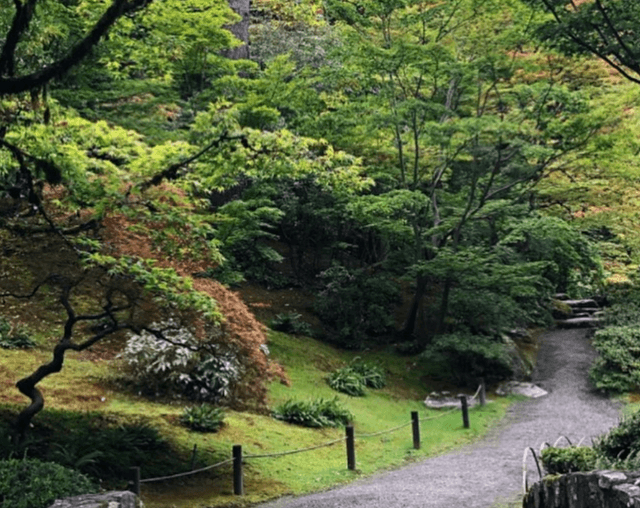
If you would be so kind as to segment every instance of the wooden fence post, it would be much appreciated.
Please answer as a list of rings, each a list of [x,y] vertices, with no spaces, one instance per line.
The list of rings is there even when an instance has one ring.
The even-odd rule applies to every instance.
[[[480,386],[479,397],[480,405],[483,406],[486,404],[486,387],[485,383],[484,378],[480,378]]]
[[[135,494],[136,496],[140,496],[140,480],[141,478],[140,467],[130,467],[130,475],[129,490]]]
[[[190,462],[190,470],[194,470],[195,468],[196,459],[197,455],[197,444],[194,444],[194,445]]]
[[[418,412],[414,410],[411,414],[412,423],[413,437],[413,446],[416,450],[420,449],[420,429]]]
[[[462,413],[463,420],[463,424],[464,428],[470,428],[469,419],[468,406],[467,399],[466,395],[461,395],[460,397]]]
[[[234,445],[232,451],[233,449],[233,481],[234,495],[244,495],[243,477],[242,462],[242,445]]]
[[[349,470],[355,470],[356,468],[355,443],[354,428],[351,424],[350,426],[346,426],[346,437],[347,459],[347,465]]]

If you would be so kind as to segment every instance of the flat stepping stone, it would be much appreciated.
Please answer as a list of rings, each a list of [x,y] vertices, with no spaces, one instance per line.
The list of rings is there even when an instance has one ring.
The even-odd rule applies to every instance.
[[[446,409],[461,408],[461,402],[459,397],[466,394],[460,394],[456,396],[451,395],[450,392],[432,392],[424,401],[426,407],[432,409]],[[469,396],[467,396],[468,407],[473,407],[479,403],[478,399],[473,399]]]
[[[532,398],[538,398],[547,395],[548,392],[534,384],[533,383],[516,381],[508,381],[500,384],[496,390],[496,394],[501,396],[514,395],[520,395]]]

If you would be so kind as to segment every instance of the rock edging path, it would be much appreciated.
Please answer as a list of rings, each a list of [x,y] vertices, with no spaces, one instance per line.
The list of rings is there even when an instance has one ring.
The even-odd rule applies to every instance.
[[[568,436],[573,442],[598,436],[618,423],[620,405],[595,392],[588,382],[588,370],[595,355],[585,330],[571,329],[550,331],[543,336],[533,381],[550,393],[546,397],[518,402],[512,406],[506,418],[481,441],[448,454],[432,458],[392,472],[372,476],[343,487],[298,498],[284,498],[262,505],[263,508],[346,508],[357,507],[380,508],[485,508],[511,506],[521,506],[522,482],[522,460],[524,447],[531,446],[538,450],[544,441],[553,444],[560,435]],[[531,480],[538,480],[536,471]],[[529,469],[536,467],[530,462]]]

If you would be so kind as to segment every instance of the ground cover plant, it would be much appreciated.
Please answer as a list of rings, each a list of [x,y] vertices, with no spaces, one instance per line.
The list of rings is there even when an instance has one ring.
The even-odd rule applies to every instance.
[[[210,406],[212,405],[203,404],[199,406],[193,406],[185,408],[180,418],[180,423],[185,426],[193,430],[201,432],[215,432],[219,430],[224,423],[225,413],[223,408]]]
[[[340,404],[336,398],[327,400],[320,398],[308,401],[302,401],[288,400],[274,409],[273,415],[276,419],[295,424],[313,428],[332,427],[342,427],[347,425],[355,418],[345,407]]]
[[[36,459],[21,458],[0,460],[0,499],[4,508],[48,508],[57,499],[94,492],[96,487],[87,477],[74,470],[52,462],[43,462]]]

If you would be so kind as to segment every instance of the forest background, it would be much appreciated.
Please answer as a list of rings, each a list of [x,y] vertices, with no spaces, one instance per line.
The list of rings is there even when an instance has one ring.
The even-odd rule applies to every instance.
[[[630,326],[637,312],[633,290],[638,270],[637,195],[639,136],[634,60],[602,56],[563,37],[554,2],[457,0],[443,4],[413,0],[296,2],[259,0],[252,3],[247,59],[228,58],[241,43],[226,28],[240,20],[226,1],[18,0],[0,9],[0,30],[6,35],[0,58],[0,229],[3,314],[0,329],[5,346],[54,350],[53,360],[38,364],[18,381],[18,389],[32,401],[26,408],[7,407],[8,414],[18,413],[5,448],[8,457],[27,449],[28,430],[45,403],[37,384],[62,368],[66,351],[93,352],[104,360],[122,354],[109,383],[147,397],[179,397],[261,414],[269,411],[268,387],[273,378],[288,382],[287,373],[269,354],[265,329],[231,289],[239,288],[262,319],[281,331],[304,334],[352,351],[391,350],[413,358],[428,386],[440,383],[472,386],[480,376],[492,382],[527,371],[515,351],[525,330],[552,325],[554,316],[567,311],[553,295],[596,296],[614,303],[624,294]],[[602,389],[637,389],[638,374],[620,360],[601,362],[593,377]],[[617,12],[632,44],[634,6],[619,1]],[[280,294],[290,290],[293,312],[257,295]],[[17,380],[12,368],[5,367],[11,384]],[[590,25],[576,25],[588,39]],[[627,340],[635,334],[627,329],[618,333]]]

